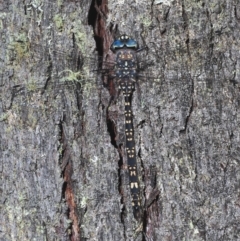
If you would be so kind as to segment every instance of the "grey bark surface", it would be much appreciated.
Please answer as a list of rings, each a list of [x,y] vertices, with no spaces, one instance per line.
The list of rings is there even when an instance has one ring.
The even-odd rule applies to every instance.
[[[69,240],[73,241],[82,240],[142,240],[153,241],[164,240],[225,241],[240,240],[240,151],[239,144],[240,128],[239,96],[240,74],[240,3],[236,0],[225,1],[221,0],[205,1],[200,0],[110,1],[25,1],[15,0],[0,2],[1,57],[0,62],[0,184],[0,241],[29,240]],[[143,77],[139,78],[132,102],[135,142],[138,155],[138,170],[142,194],[143,217],[139,223],[135,220],[132,213],[124,139],[124,99],[121,94],[110,103],[111,95],[116,95],[117,86],[103,87],[104,78],[89,70],[89,63],[99,69],[98,63],[87,58],[95,58],[98,54],[103,55],[105,60],[114,61],[114,56],[109,49],[111,42],[120,33],[126,33],[138,41],[140,46],[148,46],[148,50],[140,52],[141,59],[149,63],[142,73]]]

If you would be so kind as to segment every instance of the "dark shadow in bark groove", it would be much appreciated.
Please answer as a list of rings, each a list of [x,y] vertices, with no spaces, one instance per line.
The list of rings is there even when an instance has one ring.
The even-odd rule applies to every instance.
[[[122,147],[124,145],[120,144],[118,150],[119,150],[119,154],[118,169],[118,190],[121,196],[121,200],[120,200],[122,205],[121,214],[120,213],[121,217],[121,221],[124,225],[124,221],[125,209],[126,211],[124,203],[123,194],[121,189],[122,185],[121,171],[123,164],[123,158],[121,153]],[[124,227],[125,229],[125,226]]]
[[[94,29],[95,25],[97,18],[97,12],[94,6],[95,0],[92,0],[90,8],[88,14],[88,24],[92,26]]]
[[[111,139],[111,143],[114,147],[118,149],[118,147],[116,141],[116,127],[113,121],[107,117],[107,123],[106,121],[107,126],[107,130],[109,134]]]
[[[98,52],[99,56],[103,56],[103,52],[104,50],[103,45],[104,47],[103,37],[106,30],[105,31],[105,26],[104,21],[106,13],[107,9],[104,8],[104,1],[100,0],[92,0],[90,8],[88,14],[88,23],[93,29],[94,37],[96,44],[96,48]]]

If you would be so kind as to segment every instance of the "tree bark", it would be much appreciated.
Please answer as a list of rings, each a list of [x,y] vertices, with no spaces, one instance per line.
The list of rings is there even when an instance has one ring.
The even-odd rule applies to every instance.
[[[1,38],[0,127],[0,172],[1,176],[0,197],[0,240],[6,241],[21,240],[69,240],[73,241],[84,240],[195,240],[240,240],[240,193],[239,180],[240,166],[239,132],[240,120],[239,106],[240,60],[240,5],[238,0],[214,0],[210,2],[201,0],[109,1],[105,0],[79,1],[15,1],[0,3]],[[97,73],[91,69],[108,68],[114,60],[114,55],[109,49],[113,39],[123,33],[127,34],[139,42],[140,47],[148,46],[146,50],[139,53],[141,71],[133,97],[132,104],[134,130],[143,215],[140,221],[135,220],[132,212],[124,130],[124,96],[118,93],[116,81],[108,76]],[[105,60],[102,65],[94,60],[99,54]]]

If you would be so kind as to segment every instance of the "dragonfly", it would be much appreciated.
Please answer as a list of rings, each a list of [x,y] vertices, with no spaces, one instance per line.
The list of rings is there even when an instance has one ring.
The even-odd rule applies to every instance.
[[[138,175],[136,154],[134,136],[133,118],[131,105],[132,101],[132,96],[135,89],[135,84],[137,77],[137,53],[143,49],[139,49],[137,41],[124,34],[119,39],[115,40],[112,44],[111,49],[116,55],[115,77],[118,84],[119,88],[122,92],[124,96],[125,104],[125,138],[126,142],[125,145],[127,156],[127,161],[129,173],[129,182],[131,194],[131,199],[134,217],[138,220],[141,216],[141,207],[139,179]]]

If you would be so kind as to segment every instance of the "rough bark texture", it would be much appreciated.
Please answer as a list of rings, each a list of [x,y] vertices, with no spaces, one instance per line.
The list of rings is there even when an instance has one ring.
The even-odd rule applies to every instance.
[[[220,240],[225,241],[240,240],[240,150],[239,145],[240,131],[239,93],[240,77],[240,4],[238,0],[214,0],[210,1],[196,0],[115,1],[111,0],[81,1],[27,1],[14,0],[0,2],[1,59],[0,106],[0,172],[1,176],[0,195],[0,241],[27,240],[69,240],[73,241],[84,240],[170,240]],[[105,60],[113,60],[114,56],[109,50],[111,42],[120,33],[126,33],[139,41],[140,46],[148,45],[148,50],[140,54],[142,60],[150,63],[143,76],[138,82],[138,87],[133,96],[134,130],[144,213],[142,220],[137,223],[132,214],[124,145],[124,100],[122,95],[110,104],[110,97],[116,95],[116,87],[111,81],[107,84],[102,76],[89,72],[88,57],[103,55]]]

